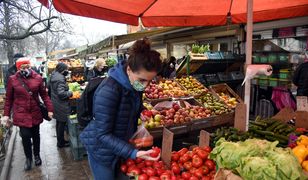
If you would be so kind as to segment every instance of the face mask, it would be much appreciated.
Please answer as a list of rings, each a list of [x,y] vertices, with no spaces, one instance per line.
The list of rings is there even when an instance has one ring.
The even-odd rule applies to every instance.
[[[69,73],[66,69],[62,74],[65,76],[67,76]]]
[[[28,77],[31,75],[31,70],[29,69],[22,69],[24,70],[20,70],[21,75],[27,78]]]
[[[144,91],[145,87],[146,88],[140,81],[137,80],[133,82],[132,85],[135,90],[140,92]]]

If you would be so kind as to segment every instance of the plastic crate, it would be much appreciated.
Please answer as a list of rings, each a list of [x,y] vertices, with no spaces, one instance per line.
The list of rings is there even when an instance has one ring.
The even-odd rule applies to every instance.
[[[270,54],[268,57],[268,63],[276,63],[278,61],[277,56],[276,54]]]
[[[279,61],[285,63],[289,62],[289,58],[288,54],[281,53],[283,54],[279,54],[278,57]]]
[[[207,82],[209,84],[214,84],[219,83],[219,80],[217,74],[204,74],[204,78]]]
[[[234,71],[230,73],[231,76],[233,80],[240,80],[244,79],[245,76],[244,75],[241,71]]]
[[[231,74],[230,73],[226,73],[221,72],[217,73],[217,75],[220,81],[223,82],[224,82],[232,80]]]
[[[279,78],[282,79],[286,79],[290,78],[291,74],[291,71],[287,69],[283,69],[285,70],[280,70],[279,73]]]
[[[279,79],[279,86],[282,87],[291,87],[291,81],[287,79]]]
[[[220,52],[222,58],[225,59],[234,59],[235,58],[232,52]]]
[[[253,63],[260,63],[260,55],[259,54],[255,54],[251,57],[253,58]]]
[[[261,55],[260,58],[260,63],[268,63],[268,57],[265,55]]]
[[[206,52],[205,54],[207,58],[211,60],[212,58],[212,60],[217,59],[222,59],[220,52]]]
[[[268,86],[269,83],[268,78],[259,78],[258,80],[258,84],[261,86]]]
[[[273,87],[277,87],[278,85],[278,79],[276,78],[269,78],[269,86]]]

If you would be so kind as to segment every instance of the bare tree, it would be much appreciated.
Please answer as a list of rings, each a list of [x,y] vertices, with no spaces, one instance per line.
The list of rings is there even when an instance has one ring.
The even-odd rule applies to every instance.
[[[54,49],[54,47],[50,48],[49,46],[56,46],[52,42],[58,43],[60,41],[56,41],[55,37],[61,38],[62,35],[58,35],[65,33],[70,32],[70,25],[61,14],[56,12],[52,5],[48,10],[34,0],[0,0],[0,41],[3,41],[3,44],[6,51],[9,64],[13,64],[13,56],[15,48],[18,52],[22,52],[23,50],[28,51],[27,47],[24,46],[27,44],[33,44],[38,48],[43,48],[45,53],[49,53],[49,49]],[[27,40],[25,43],[25,38]],[[40,46],[43,44],[45,46]]]

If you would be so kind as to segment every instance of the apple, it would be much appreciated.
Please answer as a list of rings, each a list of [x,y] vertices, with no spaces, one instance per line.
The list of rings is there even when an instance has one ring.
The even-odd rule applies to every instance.
[[[154,119],[156,122],[160,122],[162,118],[160,114],[156,114],[154,117]]]

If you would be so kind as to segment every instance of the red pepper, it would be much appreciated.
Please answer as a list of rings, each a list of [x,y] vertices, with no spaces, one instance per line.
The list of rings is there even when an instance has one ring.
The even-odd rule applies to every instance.
[[[296,132],[305,132],[308,131],[304,128],[298,128],[297,127]]]

